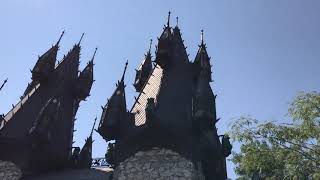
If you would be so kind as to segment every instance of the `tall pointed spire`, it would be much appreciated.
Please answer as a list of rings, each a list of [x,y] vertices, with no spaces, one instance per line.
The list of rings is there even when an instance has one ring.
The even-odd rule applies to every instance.
[[[170,63],[171,54],[170,53],[172,49],[172,29],[170,26],[170,17],[171,13],[169,10],[167,24],[165,27],[159,39],[158,37],[158,48],[156,52],[156,57],[155,62],[159,65],[164,69],[166,69]]]
[[[170,27],[170,18],[171,12],[169,10],[168,14],[167,27]]]
[[[96,46],[94,53],[90,62],[93,62],[94,59],[98,48]]]
[[[214,125],[217,121],[216,115],[216,111],[215,96],[210,86],[210,82],[212,82],[211,71],[210,57],[209,57],[206,49],[206,45],[204,42],[204,31],[205,30],[201,29],[201,43],[194,62],[196,73],[197,78],[194,97],[193,100],[193,110],[194,118],[196,123],[194,125],[195,129],[202,131],[203,130],[214,127]],[[206,120],[200,120],[204,118]]]
[[[94,123],[91,130],[90,135],[91,136],[92,136],[94,129],[97,119],[97,116],[94,121]]]
[[[201,45],[204,45],[204,30],[202,28],[201,33]]]
[[[151,49],[152,43],[152,39],[150,39],[149,51],[148,51],[151,55]]]
[[[177,15],[176,20],[176,27],[178,27],[179,23],[179,17]]]
[[[209,81],[212,81],[211,74],[211,70],[210,57],[209,57],[207,52],[205,43],[204,42],[204,32],[202,28],[201,33],[201,43],[199,46],[199,48],[197,54],[195,58],[194,63],[196,66],[198,73],[205,76]]]
[[[127,68],[128,62],[128,61],[127,59],[125,66],[122,77],[120,82],[124,82],[124,79]]]
[[[81,36],[81,37],[77,45],[79,46],[83,38],[84,34],[83,32]]]
[[[56,44],[55,46],[58,46],[65,32],[66,31],[62,31],[61,35],[60,35],[59,39]]]

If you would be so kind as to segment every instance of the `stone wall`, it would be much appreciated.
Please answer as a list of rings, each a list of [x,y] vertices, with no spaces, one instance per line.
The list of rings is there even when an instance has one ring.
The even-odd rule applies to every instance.
[[[22,180],[109,180],[112,173],[112,170],[111,170],[107,168],[103,169],[104,168],[100,168],[98,169],[79,169],[59,171],[54,172],[54,171],[48,173],[35,175],[28,177],[23,178]]]
[[[0,180],[109,180],[112,173],[112,169],[108,168],[83,169],[79,169],[71,170],[73,169],[66,170],[47,172],[49,173],[30,175],[26,177],[22,177],[22,173],[21,171],[14,163],[0,160]]]
[[[6,161],[1,161],[0,159],[0,179],[3,180],[17,180],[21,178],[22,174],[21,170],[17,167],[14,163]]]
[[[127,159],[123,162],[115,169],[114,174],[114,180],[204,180],[202,170],[197,170],[193,163],[181,156],[177,153],[167,149],[162,149],[154,148],[153,150],[147,151],[142,151],[138,152],[133,156]]]

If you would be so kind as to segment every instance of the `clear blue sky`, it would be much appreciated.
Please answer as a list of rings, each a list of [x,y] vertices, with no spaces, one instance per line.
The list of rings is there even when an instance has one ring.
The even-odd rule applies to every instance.
[[[0,83],[8,76],[9,82],[0,93],[0,112],[5,113],[18,101],[31,77],[30,70],[36,62],[38,56],[45,52],[50,46],[56,42],[62,30],[66,31],[61,44],[59,59],[78,41],[82,32],[86,33],[82,43],[81,64],[82,69],[91,57],[95,47],[99,48],[96,58],[95,75],[96,81],[93,86],[90,96],[86,102],[82,102],[77,117],[75,137],[76,145],[82,146],[85,138],[89,132],[94,118],[101,115],[101,105],[105,105],[107,99],[115,88],[115,82],[120,78],[126,59],[130,60],[126,79],[128,108],[132,105],[135,92],[132,86],[135,71],[148,47],[149,39],[159,36],[166,21],[168,10],[172,11],[172,24],[176,24],[174,16],[178,16],[183,38],[190,54],[190,61],[194,58],[200,39],[200,31],[203,27],[209,54],[212,58],[214,82],[212,86],[217,95],[217,114],[223,119],[218,123],[219,133],[223,133],[228,130],[228,126],[233,119],[243,115],[250,115],[262,120],[285,120],[288,104],[298,91],[320,91],[320,22],[320,1],[314,0],[230,0],[226,1],[210,0],[185,1],[165,0],[152,1],[142,0],[111,1],[99,0],[76,0],[72,1],[58,0],[53,1],[43,0],[1,0],[0,5],[0,66]],[[106,144],[98,134],[94,134],[94,156],[104,156]],[[230,163],[229,174],[231,178],[235,177]]]

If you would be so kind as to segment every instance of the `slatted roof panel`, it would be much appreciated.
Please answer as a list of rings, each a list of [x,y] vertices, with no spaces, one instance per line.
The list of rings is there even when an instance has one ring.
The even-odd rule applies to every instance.
[[[135,114],[135,125],[138,126],[145,124],[146,117],[145,112],[145,108],[147,103],[147,99],[150,98],[154,98],[155,102],[156,105],[157,103],[157,96],[159,92],[161,85],[161,81],[163,74],[163,69],[158,65],[156,65],[153,70],[153,71],[144,87],[142,92],[139,95],[130,112]]]
[[[34,93],[39,89],[40,85],[41,84],[37,84],[33,89],[32,88],[28,94],[27,94],[14,106],[13,107],[5,116],[4,119],[6,122],[6,123],[10,121],[14,114],[18,112],[21,108]],[[5,126],[3,121],[1,125],[0,123],[0,130]]]

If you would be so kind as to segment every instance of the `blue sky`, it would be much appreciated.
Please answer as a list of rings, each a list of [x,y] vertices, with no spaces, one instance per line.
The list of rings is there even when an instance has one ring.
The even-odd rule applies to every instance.
[[[135,71],[148,47],[149,39],[155,39],[159,36],[166,21],[168,10],[172,11],[172,24],[175,24],[175,16],[179,16],[179,23],[190,59],[194,59],[200,40],[200,29],[204,29],[208,52],[212,56],[213,72],[213,79],[212,88],[217,95],[217,113],[221,120],[218,124],[219,134],[227,131],[231,121],[242,115],[248,115],[263,120],[285,120],[289,101],[300,91],[319,91],[320,87],[320,23],[320,1],[314,0],[241,0],[201,0],[193,1],[159,0],[155,1],[129,0],[110,1],[102,0],[77,0],[72,1],[58,0],[53,1],[41,0],[1,0],[0,5],[0,63],[0,82],[8,77],[9,81],[5,87],[0,93],[0,112],[5,113],[18,101],[31,77],[30,70],[36,62],[38,56],[45,52],[50,46],[56,42],[61,32],[65,30],[65,35],[62,40],[58,56],[60,60],[85,31],[85,36],[82,43],[81,64],[81,70],[93,54],[95,47],[99,47],[96,58],[95,81],[90,96],[86,102],[82,102],[77,117],[75,137],[76,145],[81,146],[89,132],[94,118],[101,115],[101,105],[105,105],[107,99],[115,88],[115,82],[120,78],[126,59],[130,60],[126,79],[128,108],[132,105],[135,92],[132,85]],[[104,156],[106,144],[98,134],[94,134],[95,143],[93,152],[96,157]],[[228,173],[231,178],[236,177],[229,163]]]

